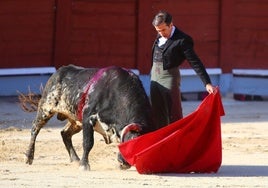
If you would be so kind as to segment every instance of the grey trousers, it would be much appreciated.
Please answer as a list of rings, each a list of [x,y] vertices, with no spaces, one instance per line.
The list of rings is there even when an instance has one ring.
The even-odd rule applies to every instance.
[[[153,111],[154,122],[158,128],[160,128],[171,123],[180,119],[183,117],[182,112],[181,100],[180,85],[180,81],[181,79],[179,69],[178,67],[166,70],[163,70],[163,64],[160,62],[154,62],[151,71],[150,97]]]

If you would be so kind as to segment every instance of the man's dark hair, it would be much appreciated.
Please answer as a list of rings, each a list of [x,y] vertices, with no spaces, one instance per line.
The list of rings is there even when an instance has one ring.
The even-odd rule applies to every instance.
[[[172,17],[168,12],[164,11],[159,11],[155,16],[152,22],[153,27],[154,26],[158,26],[163,23],[167,23],[165,24],[170,25],[172,21]]]

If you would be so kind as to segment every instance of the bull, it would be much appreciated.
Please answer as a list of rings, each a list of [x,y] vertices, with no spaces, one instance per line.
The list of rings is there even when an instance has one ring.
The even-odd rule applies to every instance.
[[[132,139],[141,135],[155,130],[152,123],[151,106],[148,97],[138,76],[132,72],[123,68],[113,66],[100,69],[90,69],[71,65],[60,67],[49,79],[38,103],[36,118],[34,119],[31,131],[31,136],[30,143],[26,152],[26,164],[33,164],[36,138],[39,132],[54,115],[57,115],[57,119],[62,121],[67,119],[67,123],[61,132],[62,139],[67,150],[71,161],[78,161],[81,169],[86,170],[90,170],[88,156],[94,144],[94,130],[103,136],[106,145],[116,141],[123,142]],[[78,156],[72,144],[72,136],[83,129],[83,152],[81,160]],[[120,169],[128,169],[130,166],[118,151],[118,158]]]

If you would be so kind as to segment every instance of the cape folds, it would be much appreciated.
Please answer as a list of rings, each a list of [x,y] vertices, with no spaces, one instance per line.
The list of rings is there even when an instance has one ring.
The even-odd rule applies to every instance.
[[[197,108],[196,110],[184,118],[166,126],[158,130],[141,136],[123,143],[118,146],[121,153],[127,162],[135,167],[140,174],[163,173],[208,173],[217,172],[221,165],[222,159],[221,123],[220,116],[224,116],[224,111],[219,90],[217,87],[216,92],[207,96]]]

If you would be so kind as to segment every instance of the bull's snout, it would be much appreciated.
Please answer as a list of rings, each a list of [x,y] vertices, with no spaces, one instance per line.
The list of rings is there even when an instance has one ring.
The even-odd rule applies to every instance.
[[[123,157],[119,151],[117,158],[117,159],[119,163],[119,168],[122,170],[126,170],[130,168],[131,166]]]

